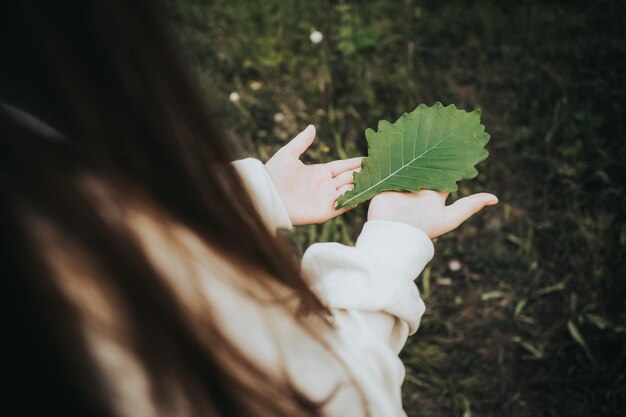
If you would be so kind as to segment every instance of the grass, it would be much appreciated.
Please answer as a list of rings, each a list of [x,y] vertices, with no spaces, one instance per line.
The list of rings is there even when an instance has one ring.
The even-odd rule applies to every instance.
[[[492,136],[489,159],[478,167],[481,173],[475,180],[461,183],[455,198],[482,190],[495,192],[502,202],[436,242],[436,257],[419,282],[428,309],[419,332],[410,339],[402,355],[408,370],[403,399],[409,416],[626,416],[626,159],[626,40],[621,31],[626,10],[624,2],[458,1],[377,0],[367,1],[230,1],[170,0],[170,11],[216,115],[229,135],[237,140],[244,152],[264,160],[310,122],[317,126],[319,137],[306,157],[309,163],[365,154],[364,130],[383,118],[391,120],[420,103],[453,103],[468,110],[481,107],[484,122]],[[316,241],[337,241],[352,245],[363,223],[365,207],[323,225],[298,228],[291,237],[299,252]],[[322,31],[324,38],[318,45],[308,40],[312,30]],[[227,98],[234,90],[242,97],[235,104]],[[460,262],[460,269],[450,268],[452,260]]]

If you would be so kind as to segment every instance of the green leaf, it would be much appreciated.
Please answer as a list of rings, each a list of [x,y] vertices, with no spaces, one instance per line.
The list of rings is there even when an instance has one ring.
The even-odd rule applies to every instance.
[[[480,120],[480,109],[469,112],[458,109],[453,105],[445,106],[438,102],[433,106],[429,107],[421,103],[413,112],[403,114],[394,124],[383,120],[379,122],[378,131],[367,129],[365,133],[368,144],[368,157],[364,159],[361,171],[354,175],[355,187],[341,196],[337,203],[337,209],[346,206],[354,207],[385,190],[404,191],[417,191],[424,189],[452,192],[457,190],[457,180],[474,178],[478,173],[474,166],[487,158],[488,152],[484,147],[490,138]]]

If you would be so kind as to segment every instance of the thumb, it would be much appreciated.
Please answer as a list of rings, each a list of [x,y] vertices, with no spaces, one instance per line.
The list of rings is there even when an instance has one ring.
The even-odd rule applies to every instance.
[[[498,199],[495,195],[487,193],[478,193],[458,200],[449,206],[444,210],[447,225],[450,229],[448,230],[453,230],[474,214],[481,210],[483,207],[498,204]]]
[[[289,151],[289,153],[297,157],[298,157],[306,151],[312,143],[315,138],[316,134],[316,130],[313,125],[309,125],[285,146],[285,149]]]

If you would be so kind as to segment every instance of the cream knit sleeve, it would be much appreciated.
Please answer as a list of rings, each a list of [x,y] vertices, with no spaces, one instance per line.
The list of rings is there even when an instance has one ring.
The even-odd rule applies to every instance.
[[[434,254],[433,244],[425,234],[412,226],[390,221],[369,221],[365,225],[354,247],[345,246],[337,243],[319,243],[313,245],[305,252],[302,263],[302,271],[310,281],[313,289],[332,310],[340,338],[345,342],[335,347],[349,366],[369,400],[369,407],[372,415],[403,415],[401,395],[401,388],[405,375],[405,368],[398,356],[409,335],[417,331],[425,307],[414,281]]]
[[[350,247],[336,243],[317,243],[308,248],[303,257],[302,266],[303,271],[310,280],[317,293],[331,308],[367,312],[385,312],[405,323],[410,334],[414,333],[417,329],[424,310],[424,304],[415,285],[414,281],[434,254],[432,241],[421,231],[414,227],[393,221],[367,221],[354,247]]]
[[[246,158],[232,163],[235,168],[242,179],[248,191],[252,197],[254,203],[261,216],[271,230],[283,229],[292,230],[292,225],[289,216],[273,183],[263,164],[259,160],[251,158]]]

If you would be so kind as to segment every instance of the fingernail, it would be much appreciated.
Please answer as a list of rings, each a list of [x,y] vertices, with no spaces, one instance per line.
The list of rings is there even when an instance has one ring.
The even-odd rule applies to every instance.
[[[499,202],[498,198],[494,196],[494,197],[489,200],[488,199],[487,205],[494,205],[498,203]]]

